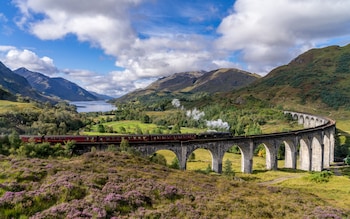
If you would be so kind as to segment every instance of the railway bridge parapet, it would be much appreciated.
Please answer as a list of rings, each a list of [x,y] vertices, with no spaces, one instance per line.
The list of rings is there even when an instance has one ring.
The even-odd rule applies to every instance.
[[[197,139],[179,142],[159,142],[136,144],[131,144],[135,149],[146,155],[152,155],[159,150],[169,150],[174,152],[178,159],[181,169],[186,169],[186,164],[192,152],[199,148],[203,148],[208,150],[212,157],[212,170],[219,173],[222,173],[223,160],[224,154],[233,146],[237,146],[241,153],[241,171],[245,173],[252,173],[253,169],[253,162],[254,150],[260,145],[264,145],[266,150],[266,169],[271,170],[277,170],[278,166],[277,160],[279,148],[284,145],[285,149],[285,168],[299,169],[307,171],[321,171],[329,167],[334,160],[335,132],[335,121],[319,116],[297,112],[286,111],[283,113],[289,114],[296,120],[305,127],[305,129],[293,131],[277,133],[247,136],[236,136],[231,138],[217,139]]]

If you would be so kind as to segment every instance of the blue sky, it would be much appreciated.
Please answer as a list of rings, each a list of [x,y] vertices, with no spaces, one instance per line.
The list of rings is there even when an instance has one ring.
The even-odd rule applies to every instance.
[[[237,68],[258,74],[265,75],[274,68],[287,63],[298,55],[312,48],[324,47],[330,45],[347,45],[350,41],[350,1],[346,0],[230,0],[91,0],[2,0],[0,4],[0,60],[12,70],[22,67],[54,77],[63,77],[76,83],[85,89],[117,97],[135,89],[144,87],[160,77],[179,72],[199,70],[211,70],[228,67]]]

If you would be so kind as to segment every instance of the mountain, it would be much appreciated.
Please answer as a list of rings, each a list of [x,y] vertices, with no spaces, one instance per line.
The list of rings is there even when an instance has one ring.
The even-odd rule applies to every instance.
[[[177,95],[201,93],[206,93],[210,94],[218,92],[227,92],[235,90],[248,85],[256,80],[261,76],[233,68],[226,68],[224,69],[219,69],[208,72],[200,71],[177,73],[167,77],[163,77],[154,82],[147,87],[127,94],[117,99],[118,102],[124,102],[137,99],[140,100],[147,100],[160,98],[165,95],[167,95],[171,98],[173,98]]]
[[[98,98],[98,99],[103,100],[109,100],[114,98],[112,97],[107,95],[101,94],[91,91],[88,92],[90,93]]]
[[[247,96],[252,96],[276,104],[291,108],[296,107],[306,107],[306,105],[315,108],[320,108],[329,107],[337,110],[339,107],[350,108],[350,44],[344,47],[334,46],[318,49],[312,49],[298,56],[286,65],[278,67],[262,78],[256,81],[247,87],[237,92],[231,94],[231,99]]]
[[[230,68],[226,68],[224,69],[220,69],[212,71],[206,73],[202,76],[198,78],[198,79],[188,91],[193,92],[206,92],[211,93],[222,92],[226,92],[239,89],[239,88],[244,87],[250,84],[256,80],[261,77],[259,75],[250,73],[242,70]]]
[[[38,91],[48,96],[57,97],[64,100],[73,101],[85,101],[98,100],[99,98],[84,89],[80,87],[74,83],[62,78],[51,78],[40,73],[30,71],[25,68],[20,68],[14,71],[17,74],[22,76],[26,78],[32,87]]]
[[[33,89],[29,83],[24,77],[17,74],[16,74],[8,68],[1,62],[0,63],[0,98],[3,99],[7,99],[14,100],[16,94],[19,94],[24,97],[28,97],[34,99],[42,101],[50,101],[50,99],[41,94],[40,94]]]

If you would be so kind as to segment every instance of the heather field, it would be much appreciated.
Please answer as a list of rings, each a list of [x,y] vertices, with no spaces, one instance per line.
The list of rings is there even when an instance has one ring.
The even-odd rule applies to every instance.
[[[349,200],[343,200],[344,205],[339,205],[339,201],[335,201],[335,196],[326,198],[324,191],[319,195],[316,190],[326,190],[337,195],[341,192],[348,196],[349,178],[343,176],[339,178],[333,175],[328,182],[319,183],[308,180],[308,173],[288,173],[281,171],[258,171],[253,174],[238,174],[234,177],[215,174],[205,174],[194,171],[180,171],[150,162],[148,159],[122,152],[98,152],[94,151],[78,157],[57,159],[35,159],[0,156],[0,218],[346,218],[350,215],[349,206]],[[283,182],[275,183],[270,179],[284,177]],[[334,182],[343,184],[342,188],[334,186]],[[295,176],[287,180],[286,176]]]

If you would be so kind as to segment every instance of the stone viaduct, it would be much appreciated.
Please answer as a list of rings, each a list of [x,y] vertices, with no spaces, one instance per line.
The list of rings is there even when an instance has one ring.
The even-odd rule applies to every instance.
[[[322,117],[304,113],[285,111],[285,114],[289,114],[300,124],[304,124],[304,129],[295,131],[267,134],[247,136],[240,136],[223,139],[201,139],[179,142],[168,142],[140,144],[130,145],[145,155],[151,155],[160,150],[169,150],[175,153],[179,161],[181,169],[186,169],[186,163],[192,152],[199,148],[203,148],[208,150],[212,157],[212,170],[221,174],[224,154],[233,146],[238,146],[241,152],[241,171],[245,173],[252,173],[253,169],[253,160],[254,150],[261,144],[265,146],[266,150],[266,169],[271,170],[277,170],[278,167],[277,158],[279,147],[284,144],[285,148],[285,168],[299,169],[307,171],[321,171],[330,166],[330,163],[334,161],[335,131],[335,121]]]

